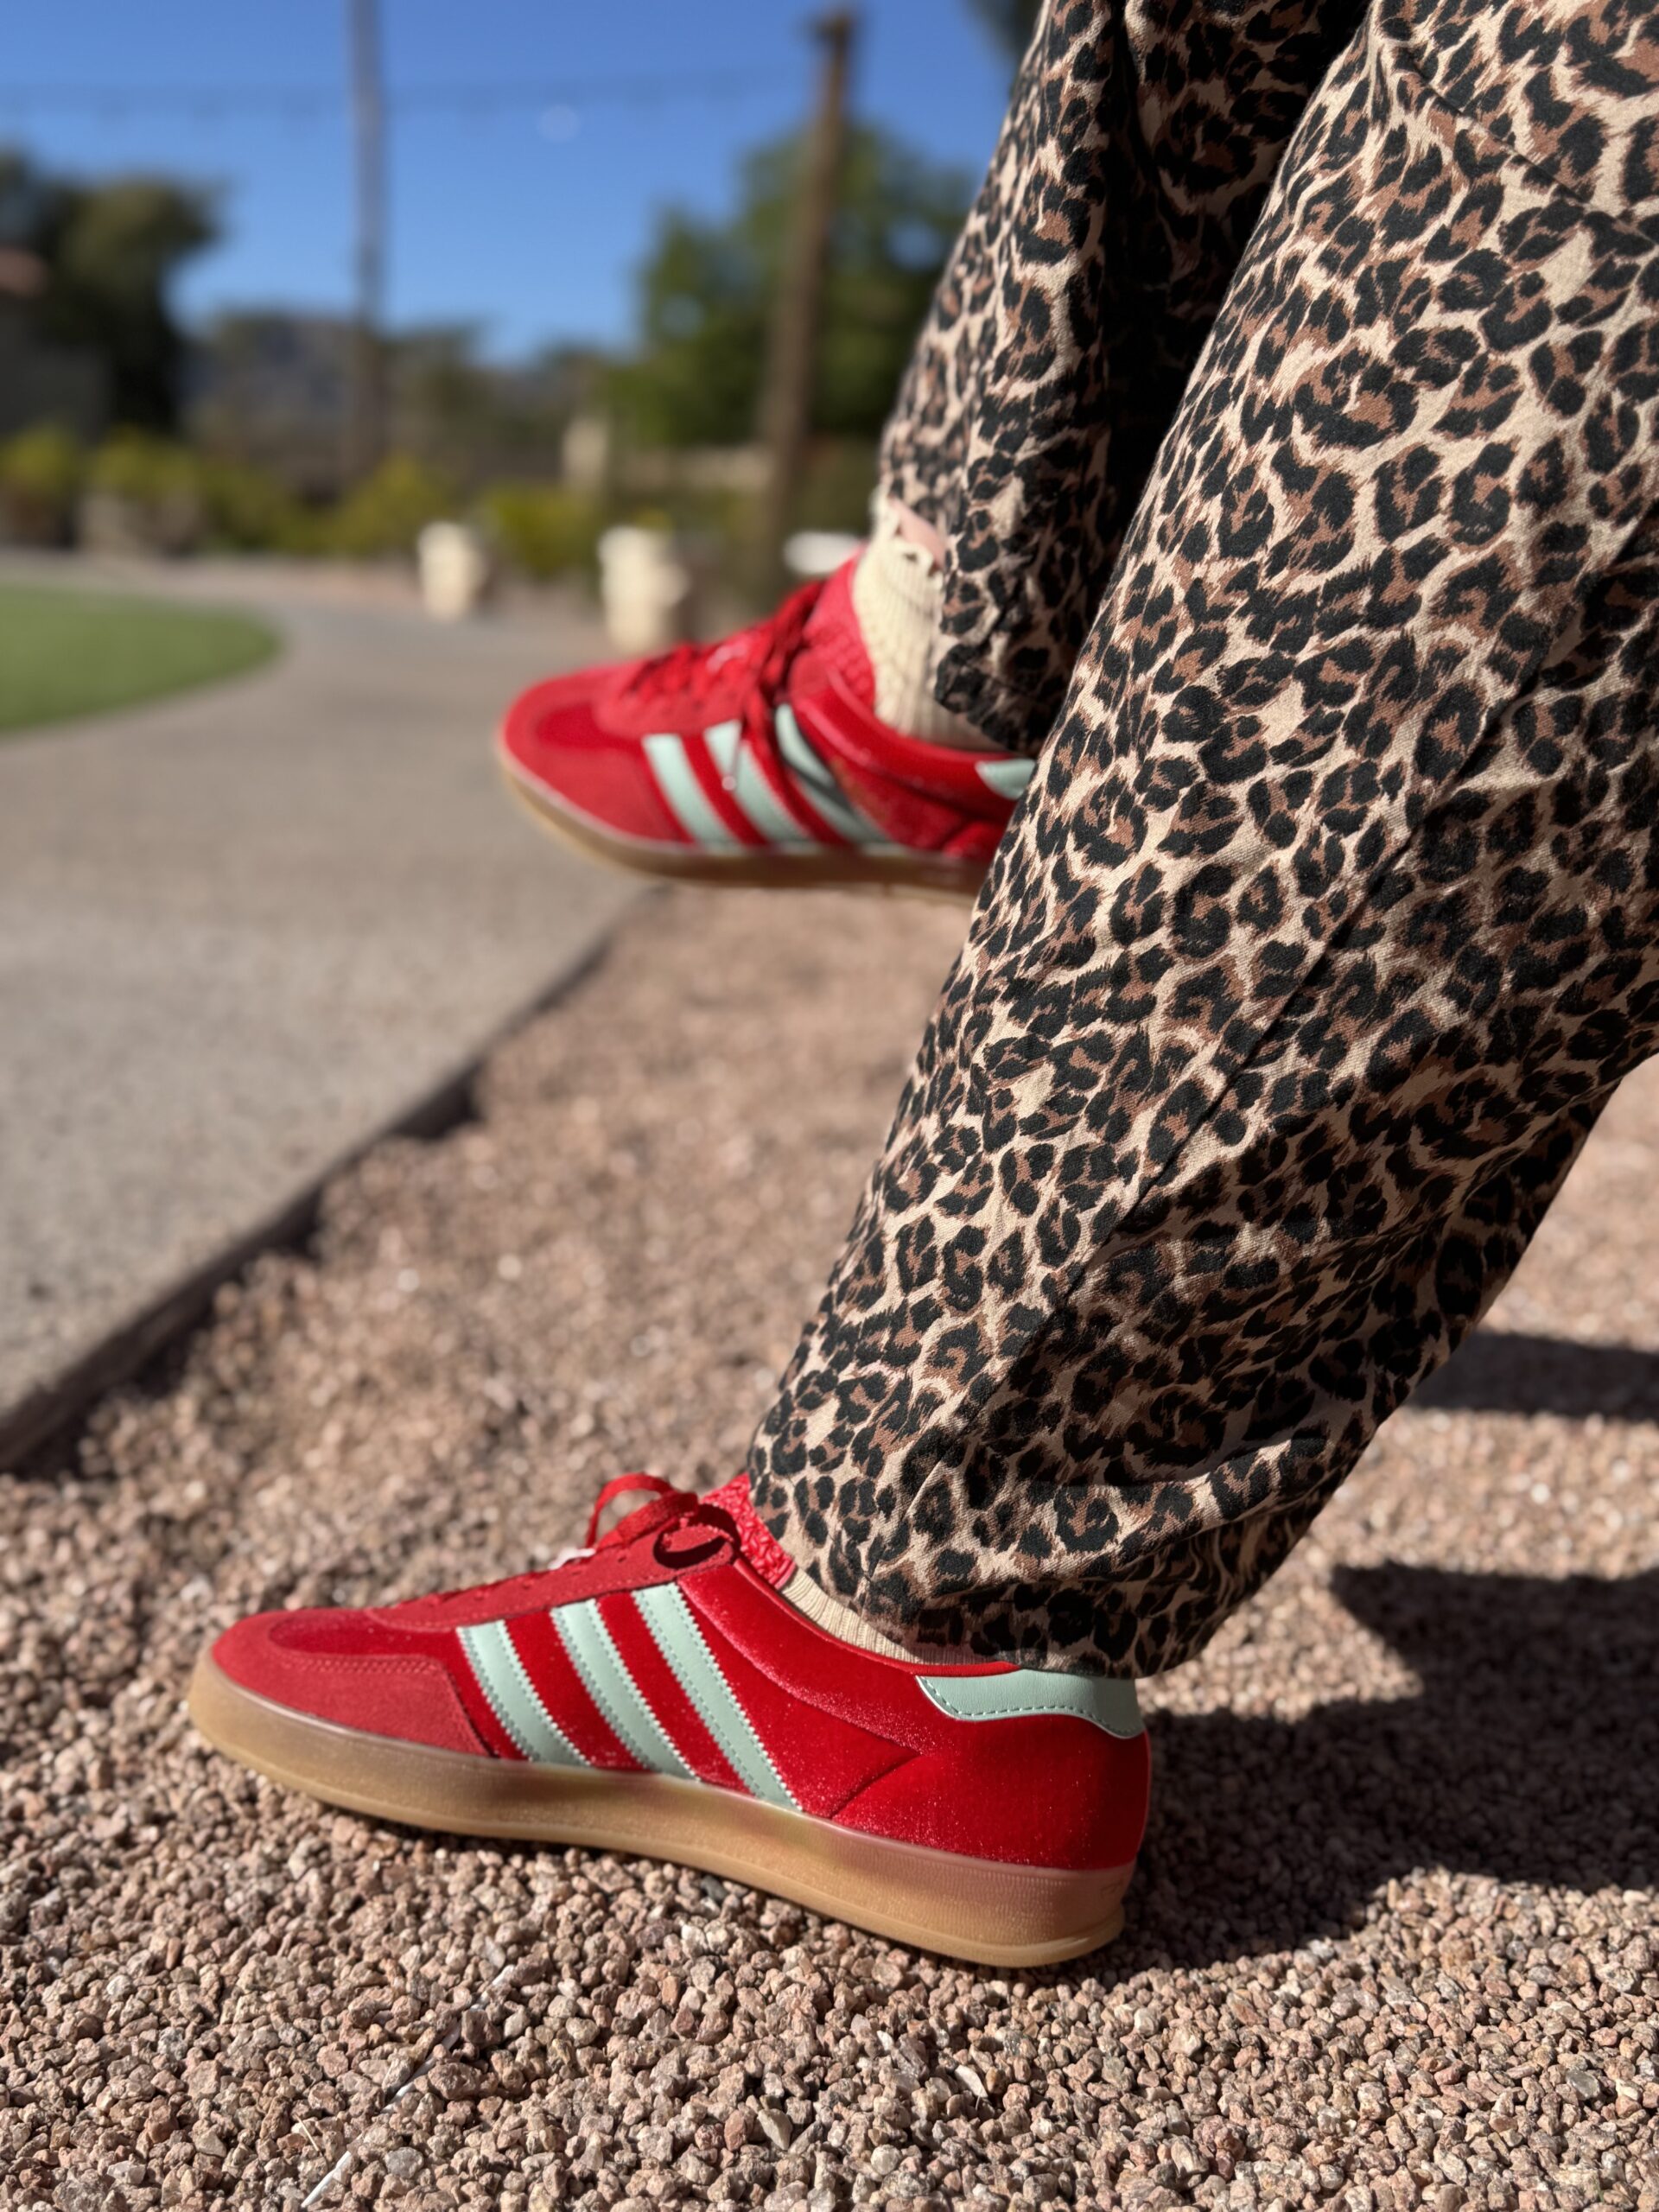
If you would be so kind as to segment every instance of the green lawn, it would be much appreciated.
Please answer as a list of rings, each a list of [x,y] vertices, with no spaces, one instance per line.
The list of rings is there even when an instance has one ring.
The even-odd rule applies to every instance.
[[[0,583],[0,734],[129,706],[240,673],[261,664],[277,650],[277,639],[264,624],[237,613],[22,584]]]

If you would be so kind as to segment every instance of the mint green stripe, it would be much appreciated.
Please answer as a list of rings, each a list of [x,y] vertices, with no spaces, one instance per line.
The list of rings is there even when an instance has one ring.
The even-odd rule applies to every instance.
[[[799,849],[816,849],[819,842],[783,808],[746,746],[739,755],[734,775],[734,797],[751,822],[775,845]]]
[[[973,1721],[1049,1714],[1079,1717],[1113,1736],[1128,1738],[1142,1732],[1135,1681],[1130,1680],[1018,1669],[1007,1674],[987,1675],[925,1675],[919,1678],[921,1690],[939,1709],[955,1719]]]
[[[702,847],[712,849],[741,849],[741,841],[729,830],[711,805],[687,759],[683,740],[673,734],[655,734],[644,738],[644,747],[663,796],[688,836]]]
[[[737,753],[733,775],[734,795],[751,823],[774,844],[791,849],[820,849],[820,841],[788,812],[776,795],[755,760],[750,744],[743,743]]]
[[[702,733],[703,741],[717,769],[724,779],[730,779],[737,757],[742,725],[739,720],[732,719],[709,727]]]
[[[802,732],[794,712],[787,704],[779,704],[774,712],[774,725],[785,760],[804,784],[808,799],[841,833],[853,842],[868,846],[887,844],[885,835],[851,804],[834,780],[830,770]]]
[[[703,733],[703,740],[732,796],[755,830],[776,848],[813,849],[817,842],[784,808],[754,762],[750,747],[741,741],[741,722],[733,719],[708,728]]]
[[[1035,771],[1036,762],[1031,759],[1016,759],[976,762],[977,774],[990,790],[1005,798],[1016,800],[1023,794]]]
[[[666,1583],[634,1592],[634,1601],[660,1651],[733,1769],[753,1796],[778,1806],[798,1810],[797,1802],[779,1775],[747,1716],[732,1692],[710,1651],[692,1610],[677,1586]]]
[[[726,780],[731,778],[736,762],[742,725],[739,720],[732,719],[709,727],[702,732],[703,741],[717,769]]]
[[[528,1676],[504,1622],[461,1628],[458,1636],[480,1688],[505,1732],[527,1758],[550,1764],[584,1767],[588,1764],[554,1725]]]
[[[594,1600],[556,1608],[550,1616],[588,1692],[610,1726],[640,1764],[652,1770],[690,1780],[697,1779],[669,1739],[632,1679]]]

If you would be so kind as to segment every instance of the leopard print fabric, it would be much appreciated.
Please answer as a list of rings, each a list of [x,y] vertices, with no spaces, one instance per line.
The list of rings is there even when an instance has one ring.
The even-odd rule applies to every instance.
[[[1036,753],[1051,728],[1141,488],[1291,130],[1357,15],[1355,0],[1284,0],[1274,9],[1217,4],[1176,8],[1135,0],[1120,12],[1095,0],[1050,0],[1020,72],[988,177],[943,278],[883,442],[882,490],[931,521],[948,543],[939,697],[1014,749]]]
[[[1160,451],[1033,784],[1001,849],[841,1260],[755,1442],[752,1481],[762,1516],[820,1582],[911,1648],[1144,1676],[1189,1656],[1287,1554],[1385,1418],[1472,1326],[1515,1265],[1613,1085],[1659,1041],[1659,14],[1629,0],[1381,0],[1306,106]]]

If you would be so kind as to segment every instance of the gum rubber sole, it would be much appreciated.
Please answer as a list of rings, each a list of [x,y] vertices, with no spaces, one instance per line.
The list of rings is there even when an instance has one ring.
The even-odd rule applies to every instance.
[[[514,761],[504,747],[499,748],[499,764],[510,792],[541,828],[580,853],[632,874],[656,879],[743,887],[813,889],[835,888],[895,892],[955,902],[976,899],[987,871],[981,864],[915,856],[873,855],[855,849],[791,856],[756,849],[721,855],[620,838],[554,798]]]
[[[1131,1866],[1079,1872],[1001,1864],[843,1830],[826,1821],[708,1786],[651,1774],[575,1770],[448,1751],[359,1732],[287,1709],[236,1685],[205,1652],[196,1666],[188,1704],[196,1726],[214,1747],[277,1783],[371,1817],[453,1833],[585,1847],[692,1865],[906,1943],[987,1966],[1035,1966],[1090,1952],[1119,1933]]]

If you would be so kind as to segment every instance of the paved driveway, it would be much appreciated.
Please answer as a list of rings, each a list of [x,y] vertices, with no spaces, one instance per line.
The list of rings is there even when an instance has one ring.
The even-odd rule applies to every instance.
[[[0,742],[0,1445],[21,1439],[20,1411],[213,1255],[292,1205],[332,1161],[429,1093],[582,958],[622,905],[627,891],[540,839],[504,796],[489,755],[488,732],[505,698],[532,675],[592,657],[601,640],[579,605],[441,629],[391,593],[332,605],[314,584],[181,571],[164,587],[194,593],[238,589],[285,632],[287,652],[269,673],[146,709]]]

